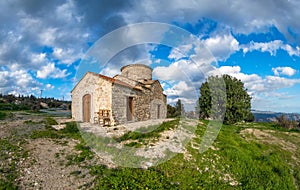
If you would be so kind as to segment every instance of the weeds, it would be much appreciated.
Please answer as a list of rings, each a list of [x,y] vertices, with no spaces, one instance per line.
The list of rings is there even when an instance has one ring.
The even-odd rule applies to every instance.
[[[116,142],[120,142],[128,140],[142,140],[152,138],[158,138],[160,137],[160,133],[164,131],[176,128],[178,126],[179,120],[177,119],[172,121],[167,122],[163,122],[161,125],[157,126],[150,126],[146,128],[141,128],[137,131],[130,131],[126,133],[122,136],[118,138],[115,138]]]
[[[57,125],[58,124],[56,120],[51,117],[45,117],[44,122],[47,126]]]
[[[208,121],[201,121],[205,124],[199,124],[191,141],[185,148],[185,153],[179,153],[172,158],[159,165],[147,169],[127,168],[122,168],[110,169],[102,165],[94,165],[87,161],[93,159],[95,155],[87,144],[94,144],[93,149],[100,149],[109,153],[117,152],[120,150],[112,147],[104,146],[114,140],[109,138],[99,138],[94,134],[89,135],[80,132],[77,126],[76,122],[69,122],[64,129],[58,131],[49,126],[57,124],[54,118],[47,117],[42,121],[46,127],[42,130],[36,130],[31,134],[30,138],[51,138],[55,140],[67,142],[71,139],[79,140],[79,144],[75,145],[75,151],[70,153],[57,153],[53,156],[59,161],[63,156],[68,160],[66,165],[75,164],[82,167],[88,167],[91,175],[93,175],[95,179],[93,186],[96,189],[296,189],[300,187],[300,166],[298,165],[300,158],[300,153],[298,149],[292,151],[275,144],[270,144],[252,139],[251,141],[247,140],[241,136],[240,131],[246,128],[254,128],[260,130],[273,130],[272,135],[297,146],[300,143],[299,138],[299,132],[292,132],[271,123],[242,123],[235,125],[224,125],[221,130],[217,138],[212,145],[215,149],[210,148],[205,152],[201,154],[198,149],[207,125]],[[18,138],[18,143],[12,138],[8,139],[0,139],[0,189],[17,189],[15,180],[18,176],[17,164],[20,159],[26,157],[26,152],[19,146],[22,142]],[[117,139],[120,142],[130,140],[124,145],[131,147],[141,147],[144,143],[159,137],[163,131],[175,129],[178,125],[178,120],[163,123],[161,126],[151,126],[146,128],[142,128],[137,131],[127,133]],[[74,176],[78,176],[83,175],[79,169],[69,173]],[[37,124],[36,122],[29,120],[25,122],[26,125]],[[81,135],[86,135],[85,143]],[[115,162],[122,162],[119,157]],[[136,157],[136,159],[145,159],[142,157]]]
[[[291,164],[294,163],[291,152],[282,149],[276,145],[266,144],[255,141],[247,141],[241,137],[240,132],[247,124],[243,126],[237,125],[227,125],[223,127],[213,145],[216,149],[209,149],[205,152],[200,154],[198,149],[190,145],[193,144],[200,144],[207,124],[198,125],[195,135],[196,136],[186,148],[190,158],[188,161],[183,154],[178,154],[171,159],[159,165],[146,170],[129,168],[109,169],[104,166],[94,166],[90,168],[91,174],[96,176],[96,188],[121,189],[204,189],[297,189],[300,180],[299,175],[300,167]],[[137,146],[139,142],[143,140],[143,133],[131,132],[124,136],[122,140],[129,139],[134,141],[126,144],[126,146]],[[253,124],[253,128],[267,129],[271,128],[281,134],[281,131],[270,124],[264,125]],[[296,138],[292,139],[287,135],[283,138],[294,143],[300,142]],[[294,154],[299,159],[299,154]]]
[[[66,123],[66,127],[63,129],[58,131],[51,127],[52,125],[56,125],[57,124],[56,120],[50,117],[46,117],[44,120],[45,126],[45,130],[37,130],[32,132],[31,137],[31,138],[35,139],[38,138],[42,138],[61,139],[67,137],[71,138],[80,139],[81,139],[81,135],[80,135],[78,127],[76,122],[70,122]]]
[[[7,112],[0,111],[0,120],[4,120],[5,119],[7,114],[5,113]]]
[[[28,154],[23,148],[19,147],[17,141],[16,143],[15,139],[11,138],[12,139],[0,139],[0,189],[17,189],[17,187],[15,184],[15,180],[18,176],[17,165],[20,159],[25,158],[29,155]]]

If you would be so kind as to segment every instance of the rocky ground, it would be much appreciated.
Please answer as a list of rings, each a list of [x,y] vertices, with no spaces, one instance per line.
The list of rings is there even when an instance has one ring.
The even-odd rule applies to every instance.
[[[25,112],[12,112],[6,119],[0,121],[0,139],[9,139],[9,142],[21,150],[17,153],[14,149],[9,152],[1,152],[0,161],[0,168],[6,168],[12,172],[15,178],[13,183],[18,185],[19,189],[90,189],[93,185],[94,177],[90,175],[88,167],[93,165],[102,164],[114,169],[117,165],[111,160],[111,155],[106,156],[96,151],[92,159],[86,159],[82,162],[76,163],[72,162],[72,157],[76,157],[76,155],[80,155],[80,150],[76,149],[76,145],[80,144],[79,140],[71,138],[48,138],[47,135],[42,138],[36,138],[31,135],[37,132],[38,135],[45,135],[40,131],[45,131],[45,118],[50,117],[46,114],[37,114]],[[104,128],[98,125],[86,124],[81,124],[81,129],[85,131],[91,132],[99,136],[112,138],[117,137],[142,126],[145,127],[152,125],[157,125],[167,120],[162,119],[160,120],[151,120],[144,122],[138,122],[125,125]],[[145,149],[137,149],[137,155],[141,155],[145,157],[155,157],[166,149],[174,149],[175,152],[184,152],[183,147],[167,142],[172,141],[174,133],[187,133],[182,129],[180,130],[169,131],[164,132],[161,139],[155,143],[151,144],[152,148],[145,151]],[[58,123],[50,127],[60,130],[65,127],[65,122],[69,122],[72,120],[65,117],[60,117],[53,115],[52,117]],[[6,180],[7,176],[0,171],[0,179]],[[11,158],[12,162],[7,161],[7,156]],[[177,137],[184,136],[177,134]],[[14,167],[11,165],[17,165]]]
[[[202,184],[208,180],[219,179],[214,181],[215,185],[225,184],[238,187],[253,187],[266,187],[264,182],[257,186],[257,181],[262,180],[254,177],[249,178],[248,173],[256,174],[267,170],[271,165],[276,172],[269,172],[267,176],[280,180],[275,176],[285,177],[292,174],[296,190],[299,186],[299,174],[300,157],[299,150],[300,136],[299,132],[290,132],[278,129],[274,130],[266,124],[254,123],[244,123],[233,126],[223,126],[216,142],[209,146],[209,151],[202,154],[199,153],[202,140],[202,136],[207,129],[204,123],[194,120],[171,121],[167,123],[168,129],[159,132],[159,136],[138,139],[130,138],[123,141],[118,141],[118,137],[122,137],[134,129],[142,133],[151,133],[155,126],[166,120],[152,120],[145,122],[132,123],[128,125],[105,127],[89,124],[80,124],[80,133],[65,132],[66,122],[70,122],[70,118],[42,113],[16,112],[7,113],[6,119],[0,121],[0,189],[12,189],[14,185],[22,189],[85,189],[98,188],[109,183],[108,187],[118,184],[114,189],[120,189],[129,184],[134,188],[137,180],[141,180],[142,185],[158,183],[155,177],[163,174],[164,180],[159,182],[163,184],[165,180],[171,180],[170,176],[174,174],[175,181],[180,181],[181,187],[190,187],[198,182],[198,178],[203,178]],[[256,171],[244,171],[245,163],[251,164]],[[160,167],[159,162],[164,162],[174,155],[174,160]],[[142,159],[133,166],[131,165],[136,158]],[[117,167],[121,164],[128,164],[129,168]],[[188,177],[191,171],[195,172],[196,177]],[[188,186],[184,186],[185,179],[191,180]],[[245,185],[240,180],[250,178]],[[134,166],[145,168],[141,170],[135,170]],[[206,184],[205,188],[211,188],[210,184]],[[244,158],[236,164],[234,163],[241,158]],[[248,147],[252,151],[248,154]],[[228,160],[229,156],[235,160]],[[286,159],[281,160],[281,155]],[[280,164],[285,165],[279,168]],[[188,146],[183,146],[185,142]],[[236,152],[239,156],[235,157]],[[254,152],[257,156],[253,157]],[[177,124],[169,124],[173,122]]]
[[[12,176],[17,175],[13,182],[18,185],[20,189],[86,189],[92,184],[93,178],[89,173],[88,166],[93,164],[97,164],[98,159],[95,157],[79,164],[68,163],[71,157],[80,153],[75,147],[80,141],[70,138],[32,138],[31,136],[34,131],[40,131],[44,130],[45,126],[42,122],[45,118],[45,114],[29,114],[25,112],[14,112],[11,116],[4,120],[0,121],[0,136],[2,144],[7,139],[11,146],[15,146],[21,151],[17,152],[14,148],[8,149],[6,152],[3,144],[2,146],[0,160],[0,178],[6,181],[5,176],[9,176],[5,173],[11,173]],[[65,118],[57,117],[55,118],[60,124],[70,120]],[[3,172],[4,168],[11,171]]]

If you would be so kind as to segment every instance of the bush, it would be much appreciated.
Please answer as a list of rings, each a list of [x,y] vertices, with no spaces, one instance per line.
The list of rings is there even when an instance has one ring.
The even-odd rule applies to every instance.
[[[4,112],[0,112],[0,120],[4,120],[5,119],[7,114]]]
[[[297,123],[297,122],[289,120],[286,116],[287,115],[282,114],[281,116],[277,117],[276,116],[277,124],[280,126],[287,129],[291,129],[296,128],[298,124]]]
[[[46,125],[50,126],[55,125],[57,125],[58,124],[56,120],[51,117],[46,117],[44,120]]]
[[[74,120],[73,122],[70,122],[66,123],[66,127],[61,130],[62,132],[71,134],[75,134],[79,132],[79,130],[77,126],[77,124]]]
[[[23,104],[18,105],[10,103],[0,103],[0,110],[12,110],[16,111],[23,110],[28,110],[31,108],[27,105],[23,105]]]

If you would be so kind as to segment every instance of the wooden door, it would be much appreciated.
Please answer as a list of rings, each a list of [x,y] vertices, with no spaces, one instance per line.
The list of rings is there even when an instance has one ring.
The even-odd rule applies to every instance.
[[[127,121],[131,121],[133,120],[134,112],[134,106],[133,97],[128,97],[127,100]]]
[[[89,94],[87,94],[83,96],[83,122],[90,122],[91,114],[91,95]]]

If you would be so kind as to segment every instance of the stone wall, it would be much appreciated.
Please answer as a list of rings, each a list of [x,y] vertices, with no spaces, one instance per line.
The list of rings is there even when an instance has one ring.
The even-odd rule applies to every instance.
[[[156,81],[152,84],[151,91],[152,92],[151,96],[150,111],[151,119],[159,119],[166,118],[167,114],[167,108],[166,97],[163,93],[163,90],[159,82],[157,81]]]
[[[133,101],[134,103],[136,102],[137,92],[138,94],[137,90],[131,89],[122,85],[114,84],[112,88],[112,92],[113,96],[112,97],[112,108],[113,112],[112,113],[115,123],[118,124],[127,123],[127,98],[129,97],[133,97]],[[134,116],[133,121],[136,121],[135,114],[134,112]],[[138,106],[134,104],[134,109],[135,108]]]
[[[128,65],[121,68],[121,75],[128,78],[138,81],[138,80],[147,79],[152,79],[152,68],[149,67],[145,65],[139,64],[131,64],[133,65]]]
[[[140,92],[139,92],[137,97],[136,100],[135,114],[137,119],[137,121],[144,121],[150,119],[150,107],[151,95],[151,91],[148,89],[144,89]]]
[[[112,84],[111,82],[100,77],[96,74],[92,73],[87,73],[75,87],[72,92],[72,118],[76,121],[83,121],[83,96],[87,94],[91,95],[91,114],[90,122],[93,122],[93,118],[96,116],[95,112],[98,112],[99,109],[106,109],[111,110],[112,100],[112,93],[111,89]]]

